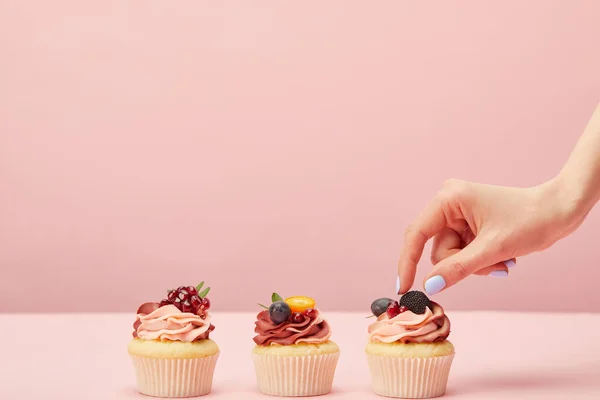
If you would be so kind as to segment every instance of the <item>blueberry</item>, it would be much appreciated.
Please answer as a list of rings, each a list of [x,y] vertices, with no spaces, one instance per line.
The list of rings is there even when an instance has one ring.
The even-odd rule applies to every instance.
[[[386,312],[387,309],[389,304],[394,302],[395,301],[389,298],[380,298],[376,300],[371,304],[371,310],[373,314],[377,317]]]
[[[277,325],[287,321],[291,314],[291,310],[288,304],[283,301],[278,301],[274,303],[269,307],[269,315],[272,322]]]

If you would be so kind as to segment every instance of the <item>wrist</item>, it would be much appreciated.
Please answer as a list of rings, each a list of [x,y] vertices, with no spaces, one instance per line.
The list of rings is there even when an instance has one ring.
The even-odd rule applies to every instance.
[[[565,224],[574,228],[580,225],[597,201],[597,194],[593,187],[563,171],[559,175],[542,185],[544,188],[545,196],[554,200],[553,202],[561,219]]]

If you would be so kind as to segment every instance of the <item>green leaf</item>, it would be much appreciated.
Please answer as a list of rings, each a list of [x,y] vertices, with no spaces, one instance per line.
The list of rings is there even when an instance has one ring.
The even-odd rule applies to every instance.
[[[270,308],[260,303],[257,303],[259,306],[263,308],[268,310]]]
[[[196,286],[196,289],[199,293],[202,288],[204,284],[204,281],[201,282],[201,283]]]
[[[274,303],[278,301],[283,301],[283,299],[279,294],[275,293],[273,293],[271,298],[273,303]]]
[[[371,315],[367,317],[365,318],[367,319],[375,317],[375,315]]]
[[[210,287],[207,287],[207,288],[203,290],[203,291],[198,294],[199,297],[202,298],[206,297],[210,290]]]

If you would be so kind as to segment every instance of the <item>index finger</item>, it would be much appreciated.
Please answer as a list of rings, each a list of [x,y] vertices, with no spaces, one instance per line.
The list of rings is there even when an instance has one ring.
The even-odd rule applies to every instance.
[[[398,266],[399,289],[398,294],[402,294],[408,291],[412,287],[415,278],[417,265],[422,255],[424,247],[428,240],[444,229],[447,223],[440,200],[437,196],[428,205],[416,219],[412,223],[405,232],[403,248],[400,255]]]

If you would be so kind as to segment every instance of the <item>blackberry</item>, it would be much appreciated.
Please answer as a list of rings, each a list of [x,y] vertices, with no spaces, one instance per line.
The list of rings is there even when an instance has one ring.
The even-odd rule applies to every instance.
[[[409,310],[416,314],[425,314],[427,307],[431,307],[431,303],[429,299],[423,292],[417,291],[410,291],[401,296],[399,304],[401,306],[405,306]]]

